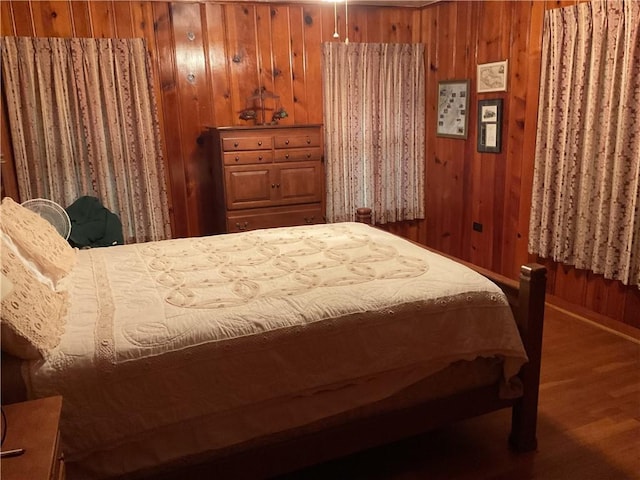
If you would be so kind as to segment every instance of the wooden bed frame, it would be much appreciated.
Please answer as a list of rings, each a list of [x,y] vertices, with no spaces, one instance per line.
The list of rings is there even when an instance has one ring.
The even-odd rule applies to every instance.
[[[516,399],[500,399],[498,385],[478,388],[449,396],[425,401],[409,407],[363,416],[346,416],[346,420],[327,426],[305,428],[272,436],[255,443],[197,458],[187,458],[178,463],[123,477],[127,479],[151,478],[161,480],[190,478],[247,479],[255,480],[283,474],[422,433],[458,421],[505,408],[512,408],[512,423],[509,442],[516,451],[524,452],[534,450],[537,446],[536,431],[543,323],[545,303],[546,269],[537,263],[521,266],[519,282],[504,277],[454,258],[490,279],[504,291],[512,308],[529,361],[522,367],[519,376],[523,384],[523,396]],[[2,353],[3,401],[21,401],[26,394],[23,388],[15,388],[21,378],[14,378],[15,382],[8,382],[18,369],[10,369],[13,359],[19,368],[20,361]],[[6,383],[12,383],[11,388],[4,388]]]
[[[151,479],[162,480],[185,478],[256,479],[267,478],[287,473],[422,433],[458,421],[505,408],[512,408],[512,424],[508,442],[515,451],[524,452],[535,450],[537,446],[536,432],[543,324],[544,318],[546,279],[546,268],[537,264],[528,264],[521,267],[519,283],[510,279],[454,258],[490,279],[504,291],[512,308],[529,360],[521,369],[519,376],[523,384],[523,396],[516,399],[500,399],[498,385],[478,388],[442,398],[430,400],[414,406],[349,420],[336,426],[308,431],[285,433],[257,446],[251,446],[206,459],[185,459],[185,463],[149,473]],[[125,478],[147,478],[145,475]]]

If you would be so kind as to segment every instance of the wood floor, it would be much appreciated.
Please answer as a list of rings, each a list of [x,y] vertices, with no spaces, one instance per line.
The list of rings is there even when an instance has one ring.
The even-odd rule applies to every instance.
[[[555,307],[547,307],[544,336],[538,428],[538,451],[528,454],[515,454],[506,447],[510,418],[510,411],[497,412],[467,421],[414,438],[282,477],[280,480],[355,480],[359,479],[412,480],[468,479],[516,480],[539,479],[613,480],[640,479],[640,341],[625,335],[618,335]]]

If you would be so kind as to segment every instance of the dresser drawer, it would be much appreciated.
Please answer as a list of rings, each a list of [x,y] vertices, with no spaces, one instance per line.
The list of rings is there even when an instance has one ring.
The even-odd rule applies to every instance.
[[[313,147],[317,147],[321,146],[321,134],[317,129],[301,130],[300,132],[299,130],[288,132],[284,132],[274,135],[274,144],[276,149],[285,148]]]
[[[293,208],[289,207],[285,209],[270,209],[264,212],[250,210],[233,214],[227,216],[227,231],[230,233],[283,226],[294,226],[299,225],[324,223],[324,216],[320,204],[314,204]]]
[[[272,147],[272,136],[268,135],[254,135],[250,136],[242,136],[226,137],[222,139],[222,147],[225,152],[231,151],[254,150],[270,150]]]
[[[271,163],[273,159],[273,151],[257,150],[255,151],[236,152],[230,153],[224,153],[224,165],[231,165],[254,164]]]
[[[322,155],[322,149],[319,147],[314,147],[312,148],[307,148],[285,149],[276,150],[274,158],[276,162],[281,161],[293,161],[316,160],[321,159]]]

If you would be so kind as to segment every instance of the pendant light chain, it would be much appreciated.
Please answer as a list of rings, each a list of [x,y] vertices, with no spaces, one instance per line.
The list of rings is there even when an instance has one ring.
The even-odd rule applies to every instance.
[[[345,44],[349,44],[349,38],[348,31],[349,33],[348,20],[348,0],[345,0]]]

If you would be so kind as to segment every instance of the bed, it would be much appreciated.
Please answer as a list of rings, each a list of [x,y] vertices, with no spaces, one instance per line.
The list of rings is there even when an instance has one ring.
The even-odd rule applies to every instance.
[[[63,395],[61,434],[69,478],[207,478],[265,478],[421,432],[440,425],[501,408],[514,409],[510,443],[519,450],[536,449],[536,421],[545,281],[544,267],[524,265],[520,284],[469,267],[364,223],[344,223],[259,230],[233,234],[83,250],[68,249],[39,220],[7,198],[2,203],[2,274],[11,281],[14,291],[2,300],[2,346],[4,359],[16,357],[27,398]],[[18,299],[29,304],[43,322],[23,317]]]

